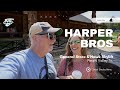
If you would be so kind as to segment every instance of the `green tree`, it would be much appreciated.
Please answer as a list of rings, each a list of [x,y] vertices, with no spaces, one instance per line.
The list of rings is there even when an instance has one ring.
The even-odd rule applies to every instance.
[[[102,24],[99,24],[98,28],[101,29],[107,29],[109,27],[104,23],[100,23]]]

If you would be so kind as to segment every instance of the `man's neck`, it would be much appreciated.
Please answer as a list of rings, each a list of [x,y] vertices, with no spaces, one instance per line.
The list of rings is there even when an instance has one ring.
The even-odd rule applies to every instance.
[[[46,54],[42,52],[44,51],[39,51],[39,50],[34,48],[33,50],[32,46],[30,49],[40,57],[43,58],[45,55]]]

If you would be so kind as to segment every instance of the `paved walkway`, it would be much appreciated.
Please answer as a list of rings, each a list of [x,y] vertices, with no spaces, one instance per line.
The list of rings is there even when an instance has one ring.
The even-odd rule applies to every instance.
[[[112,48],[108,47],[98,48],[98,49],[109,52],[120,51],[120,48],[117,46],[113,46]]]
[[[109,52],[120,52],[120,48],[117,46],[113,46],[112,48],[108,47],[98,48],[93,48],[89,49],[90,53],[93,55],[98,56],[100,54],[98,53]],[[97,74],[97,78],[100,79],[105,79],[98,71]]]

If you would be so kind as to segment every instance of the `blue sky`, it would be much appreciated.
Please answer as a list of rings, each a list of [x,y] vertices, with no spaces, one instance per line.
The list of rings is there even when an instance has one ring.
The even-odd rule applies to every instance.
[[[108,18],[114,16],[115,17],[119,17],[120,19],[120,11],[96,11],[96,18]],[[91,19],[91,17],[92,11],[89,11],[87,12],[81,14],[85,16],[90,19]]]

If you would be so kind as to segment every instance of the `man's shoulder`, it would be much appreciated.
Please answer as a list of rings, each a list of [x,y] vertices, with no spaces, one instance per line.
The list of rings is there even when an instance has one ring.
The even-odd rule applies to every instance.
[[[18,56],[16,57],[21,56],[25,55],[25,52],[24,54],[25,50],[20,50],[22,51],[15,52],[11,54],[7,55],[7,57],[10,56],[16,56],[14,57]]]
[[[9,60],[7,59],[12,60],[23,61],[21,60],[25,59],[26,56],[25,51],[27,50],[20,50],[22,51],[15,52],[6,56],[5,57],[3,60]]]

